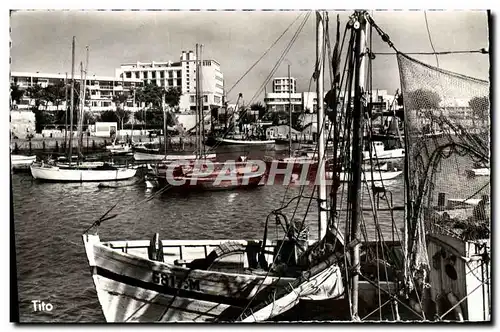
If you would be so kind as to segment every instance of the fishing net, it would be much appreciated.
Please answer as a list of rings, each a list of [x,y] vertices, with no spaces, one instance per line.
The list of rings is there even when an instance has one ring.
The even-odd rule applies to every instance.
[[[410,201],[408,207],[409,251],[413,256],[413,264],[428,266],[425,242],[425,232],[438,230],[463,239],[474,237],[483,237],[489,234],[489,176],[477,176],[489,173],[490,147],[489,82],[472,78],[433,67],[400,53],[397,57],[399,66],[405,116],[406,152],[408,156],[407,173]]]

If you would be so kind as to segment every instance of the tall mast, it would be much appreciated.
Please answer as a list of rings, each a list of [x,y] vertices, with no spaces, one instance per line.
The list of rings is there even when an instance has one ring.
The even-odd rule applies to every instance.
[[[288,65],[288,79],[289,99],[289,157],[291,157],[292,153],[292,110],[291,95],[291,91],[292,85],[291,87],[291,82],[290,65]]]
[[[78,144],[77,146],[78,156],[80,159],[81,149],[81,143],[83,116],[84,93],[83,88],[83,64],[84,63],[80,62],[80,80],[79,105],[78,127],[77,129]]]
[[[84,111],[87,87],[87,76],[89,61],[89,46],[86,46],[86,59],[84,73],[83,93],[82,96],[83,100],[82,105],[82,135],[80,144],[83,144],[83,127]]]
[[[167,151],[167,129],[166,112],[165,97],[165,93],[163,93],[162,96],[162,106],[163,116],[164,138],[164,153],[166,159]]]
[[[318,228],[319,233],[318,241],[324,238],[326,234],[328,216],[327,213],[327,192],[325,172],[325,144],[323,126],[324,128],[324,87],[323,83],[324,77],[324,25],[324,12],[317,12],[317,24],[316,57],[318,65],[317,72],[317,117],[318,139],[318,157],[319,161],[317,175],[317,179],[319,179],[318,208],[319,213]]]
[[[67,117],[68,113],[68,87],[67,85],[68,75],[66,71],[65,76],[64,86],[65,88],[65,117],[64,115],[65,125],[64,144],[65,153],[66,155],[68,151],[67,142],[67,133],[68,125],[67,121],[68,121]]]
[[[361,215],[361,173],[363,137],[364,107],[362,100],[362,96],[364,89],[365,62],[361,55],[365,48],[365,34],[366,24],[364,12],[357,11],[357,19],[353,27],[358,30],[356,34],[355,52],[354,95],[353,124],[352,160],[351,163],[352,179],[349,190],[350,201],[352,205],[351,218],[351,233],[350,242],[354,244],[351,252],[353,271],[350,279],[351,283],[351,315],[353,320],[359,320],[358,310],[360,259],[360,231],[359,222]]]
[[[200,48],[200,55],[199,82],[201,98],[200,104],[201,122],[200,148],[200,153],[203,153],[204,158],[206,156],[204,142],[205,128],[204,124],[205,124],[204,120],[205,120],[204,108],[204,104],[203,81],[203,65],[202,58],[203,46],[201,43]]]
[[[69,154],[68,156],[69,160],[69,164],[71,167],[72,157],[72,148],[73,134],[73,130],[74,98],[74,73],[75,51],[75,38],[73,35],[72,44],[72,55],[71,76],[71,83],[70,104],[70,127],[69,148]]]
[[[196,44],[196,48],[195,69],[195,79],[196,83],[195,88],[195,112],[196,134],[195,153],[198,157],[199,149],[198,141],[199,139],[199,131],[200,133],[199,124],[199,71],[199,67],[198,63],[199,55],[199,46],[200,45]]]

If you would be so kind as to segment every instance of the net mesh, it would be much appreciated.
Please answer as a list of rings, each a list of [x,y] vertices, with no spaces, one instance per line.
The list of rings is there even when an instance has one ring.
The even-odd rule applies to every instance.
[[[490,148],[489,83],[484,81],[439,69],[425,64],[406,55],[399,53],[397,57],[399,66],[405,115],[406,152],[408,156],[407,175],[409,184],[410,210],[408,214],[409,236],[409,247],[415,265],[428,265],[424,236],[426,231],[440,231],[467,240],[489,236],[489,210],[490,180],[489,176],[477,176],[489,173]]]

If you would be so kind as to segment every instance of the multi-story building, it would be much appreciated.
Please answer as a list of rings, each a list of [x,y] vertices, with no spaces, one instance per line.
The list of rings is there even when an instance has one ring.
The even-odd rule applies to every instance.
[[[128,91],[128,99],[125,105],[127,110],[134,111],[139,110],[140,108],[134,97],[133,90],[142,85],[142,81],[134,78],[120,78],[105,76],[99,76],[93,75],[86,77],[86,85],[88,92],[87,94],[90,98],[86,102],[86,109],[90,111],[97,111],[116,110],[116,105],[112,102],[113,96],[125,91]],[[64,81],[66,78],[66,74],[37,73],[21,72],[11,72],[11,83],[17,85],[22,89],[26,90],[27,88],[38,84],[43,88],[49,85]],[[25,93],[22,99],[17,105],[18,110],[29,109],[34,105],[34,100],[31,99],[29,95]],[[64,110],[66,106],[64,99],[58,105],[46,104],[46,109],[50,111],[59,109]],[[75,81],[81,82],[80,73],[74,75]],[[71,82],[71,78],[68,74],[67,82]],[[68,105],[70,97],[68,93]]]
[[[272,111],[288,111],[290,103],[292,106],[292,111],[301,111],[303,110],[309,113],[316,112],[317,108],[317,92],[287,93],[276,93],[266,93],[264,101],[268,109]],[[373,101],[373,111],[381,111],[389,109],[394,99],[394,95],[388,95],[386,90],[374,90],[367,95],[367,102]],[[342,102],[343,98],[341,96],[340,101]],[[355,96],[353,92],[351,96]]]
[[[193,51],[182,51],[180,61],[154,62],[145,63],[139,62],[128,64],[123,64],[115,70],[116,77],[128,79],[135,79],[140,80],[145,83],[153,83],[167,89],[171,87],[177,87],[181,88],[182,94],[179,105],[180,111],[195,110],[196,104],[195,96],[197,83],[196,80],[196,56]],[[223,75],[221,71],[220,64],[215,60],[212,59],[202,60],[202,82],[201,86],[204,102],[204,110],[221,107],[224,90]]]
[[[276,112],[279,111],[288,111],[291,106],[292,111],[300,111],[303,109],[302,100],[302,93],[266,93],[264,101],[266,105],[268,110]]]
[[[292,93],[292,94],[296,92],[296,79],[292,77],[278,77],[273,79],[273,93]]]

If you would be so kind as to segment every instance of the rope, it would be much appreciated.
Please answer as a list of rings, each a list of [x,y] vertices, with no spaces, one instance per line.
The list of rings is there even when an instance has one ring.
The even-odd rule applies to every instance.
[[[432,40],[428,23],[426,11],[424,9],[424,14],[426,27],[430,44],[436,59],[437,65],[438,69],[439,67],[439,62],[438,57],[435,50]]]
[[[489,54],[489,50],[488,52],[485,48],[483,48],[479,50],[471,50],[451,51],[429,52],[404,52],[404,54],[411,55],[441,55],[460,54],[472,54],[476,53],[485,54]],[[396,55],[400,53],[396,52],[373,52],[373,54],[378,55]]]

